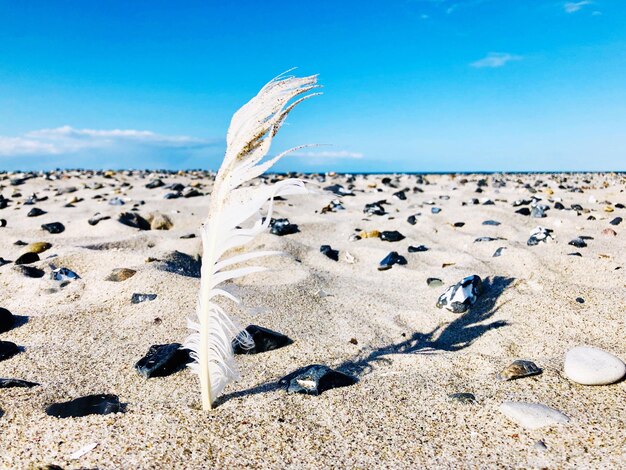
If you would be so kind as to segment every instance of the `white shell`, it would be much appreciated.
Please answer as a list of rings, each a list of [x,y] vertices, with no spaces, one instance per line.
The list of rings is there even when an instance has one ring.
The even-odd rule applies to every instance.
[[[572,349],[566,353],[565,357],[564,370],[565,374],[570,380],[583,385],[604,385],[613,383],[618,381],[626,375],[626,365],[617,357],[601,349],[585,346],[580,346]]]

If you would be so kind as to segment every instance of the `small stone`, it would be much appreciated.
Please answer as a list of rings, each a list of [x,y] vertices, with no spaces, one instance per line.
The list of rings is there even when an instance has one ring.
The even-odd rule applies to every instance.
[[[614,212],[614,208],[611,206],[605,206],[604,209],[605,212],[609,213]]]
[[[115,282],[119,282],[124,281],[135,275],[137,271],[127,268],[117,268],[112,270],[112,271],[104,280]]]
[[[122,198],[118,197],[112,197],[108,202],[109,205],[116,206],[120,206],[125,205],[125,201]]]
[[[148,220],[150,221],[150,228],[153,230],[169,230],[173,227],[173,223],[170,218],[166,215],[159,213],[155,213],[150,216]]]
[[[36,278],[40,278],[44,276],[45,272],[43,270],[30,266],[24,265],[20,265],[13,268],[13,269],[27,277]]]
[[[1,257],[0,258],[0,267],[1,267],[7,264],[8,264],[12,262]]]
[[[532,232],[531,230],[531,235],[527,242],[527,246],[533,246],[537,245],[541,242],[546,242],[552,239],[552,235],[553,230],[541,227],[536,227]]]
[[[269,226],[270,228],[270,233],[279,236],[283,236],[293,234],[299,232],[299,227],[295,224],[291,224],[288,219],[284,218],[282,219],[271,219]]]
[[[412,225],[416,225],[417,221],[417,216],[421,215],[419,214],[415,214],[417,215],[411,215],[407,218],[407,222]]]
[[[441,279],[437,278],[427,278],[427,285],[430,287],[439,287],[443,285],[443,281]]]
[[[497,221],[493,220],[486,220],[482,222],[482,225],[498,226],[502,224],[501,223]]]
[[[466,224],[463,222],[456,222],[452,225],[456,228],[461,228]]]
[[[507,249],[507,247],[499,247],[494,253],[492,256],[493,257],[500,257],[505,249]]]
[[[565,208],[565,206],[560,202],[556,202],[554,205],[554,209],[559,210],[564,210]]]
[[[54,223],[50,223],[41,225],[41,228],[45,230],[51,234],[57,234],[61,233],[65,231],[65,228],[63,224],[59,222],[52,222]]]
[[[334,185],[328,186],[323,189],[329,191],[330,191],[339,196],[354,196],[353,192],[345,188],[341,185],[340,184],[336,184]]]
[[[191,187],[188,187],[183,190],[182,195],[185,198],[189,198],[201,196],[203,194],[196,189]]]
[[[393,193],[393,196],[400,200],[405,200],[407,199],[406,195],[404,191],[399,191],[395,193]]]
[[[381,234],[382,233],[377,230],[374,230],[370,231],[365,231],[359,232],[359,238],[380,238]]]
[[[127,226],[141,230],[150,230],[150,223],[145,219],[137,213],[129,212],[124,212],[119,215],[118,220],[121,223]]]
[[[533,447],[538,450],[543,451],[547,450],[548,449],[545,443],[541,440],[540,440],[536,442]]]
[[[376,215],[381,216],[386,214],[386,212],[380,201],[374,203],[366,204],[364,208],[363,212],[368,215]]]
[[[37,253],[27,252],[20,256],[15,260],[15,264],[17,265],[21,265],[34,263],[40,261],[40,258]]]
[[[517,402],[505,401],[498,410],[508,418],[525,428],[530,429],[537,429],[548,426],[567,423],[571,420],[569,417],[557,410],[541,404],[522,402]]]
[[[165,185],[165,184],[162,180],[158,179],[154,179],[149,182],[149,183],[144,186],[149,189],[153,189],[161,187]]]
[[[578,252],[571,252],[573,253],[568,253],[568,256],[571,256],[582,257],[582,254]]]
[[[542,369],[536,366],[536,364],[531,361],[521,360],[516,360],[496,375],[498,380],[503,381],[508,381],[531,376],[537,375],[542,373]]]
[[[80,276],[76,273],[69,269],[64,267],[62,267],[53,270],[51,274],[51,279],[55,281],[59,281],[60,282],[73,280],[80,279]]]
[[[547,205],[539,204],[535,206],[533,206],[531,211],[530,216],[534,218],[543,218],[547,217],[545,211],[550,208]]]
[[[120,403],[119,399],[116,395],[108,394],[102,394],[100,395],[89,395],[65,402],[52,404],[46,408],[46,413],[50,416],[59,418],[78,417],[82,417],[95,414],[98,415],[105,415],[124,411],[124,406]]]
[[[295,372],[281,379],[281,384],[287,384],[287,393],[298,393],[312,395],[319,395],[326,391],[331,389],[353,385],[358,381],[356,378],[335,370],[323,365],[311,365]]]
[[[405,237],[400,232],[396,231],[384,231],[380,233],[380,239],[384,241],[393,242],[402,241]]]
[[[14,356],[20,352],[18,347],[15,343],[8,341],[0,341],[0,361],[8,359]]]
[[[587,244],[584,239],[583,239],[579,237],[572,240],[568,243],[570,245],[578,248],[582,248],[587,247]]]
[[[337,250],[332,249],[330,245],[322,245],[320,248],[320,252],[332,260],[337,261],[339,260],[339,251]]]
[[[581,304],[585,302],[585,301],[582,297],[578,297],[574,300],[576,300],[576,302],[581,303]]]
[[[461,392],[457,393],[453,393],[448,395],[448,399],[449,398],[453,401],[460,402],[458,403],[465,404],[475,404],[476,402],[476,398],[474,394],[465,392]]]
[[[89,225],[93,226],[97,225],[100,221],[107,220],[111,218],[110,216],[103,215],[99,213],[96,213],[95,215],[88,220]]]
[[[26,247],[26,251],[33,253],[39,254],[46,251],[52,247],[53,246],[49,243],[45,242],[35,242],[30,244]]]
[[[622,217],[616,217],[608,223],[612,224],[611,225],[615,226],[619,225],[622,221],[623,220]]]
[[[394,264],[403,265],[407,264],[406,258],[398,254],[397,252],[393,251],[388,254],[379,264],[378,271],[382,271],[390,269]]]
[[[146,378],[159,377],[168,376],[185,368],[192,360],[188,349],[181,349],[181,343],[171,343],[173,344],[155,345],[151,345],[145,356],[138,361],[134,366],[138,373]]]
[[[47,212],[35,207],[34,207],[27,213],[27,217],[35,217],[43,215],[47,213]]]
[[[40,384],[19,379],[9,378],[0,378],[0,389],[5,388],[30,388],[41,385]]]
[[[133,293],[131,298],[131,302],[132,304],[136,304],[141,303],[147,301],[152,301],[156,299],[157,295],[158,294],[147,294]]]
[[[429,248],[423,245],[418,245],[420,246],[410,246],[408,247],[408,251],[409,253],[424,252],[429,250]]]
[[[564,369],[565,375],[571,380],[582,385],[605,385],[614,383],[622,379],[626,373],[626,366],[622,360],[615,356],[601,349],[587,346],[579,346],[568,351],[565,356]]]
[[[514,212],[524,216],[529,216],[531,215],[531,211],[530,209],[526,207],[523,207]]]
[[[431,213],[434,214],[438,214],[440,213],[442,209],[437,207],[432,207],[431,209]]]
[[[289,345],[294,342],[287,336],[269,329],[255,325],[250,325],[244,329],[245,333],[243,337],[248,339],[248,341],[243,341],[235,339],[233,342],[233,349],[235,354],[256,354],[275,350]]]
[[[7,226],[7,222],[6,219],[0,219],[0,228],[6,227]]]
[[[481,291],[482,282],[480,277],[476,275],[472,275],[463,279],[455,285],[448,288],[439,298],[436,304],[437,308],[445,308],[455,313],[464,313],[475,303]]]
[[[0,307],[0,334],[11,330],[15,325],[15,317],[8,309]]]
[[[355,338],[351,338],[349,342],[354,345],[358,345],[358,340]]]
[[[606,228],[602,231],[602,235],[607,236],[617,236],[617,232],[614,230],[610,228]]]
[[[491,237],[485,236],[483,237],[479,237],[474,240],[474,243],[485,242],[489,242],[493,241],[502,240],[502,238],[500,237]]]
[[[196,234],[192,233],[184,235],[183,235],[178,238],[182,239],[191,239],[196,238]]]

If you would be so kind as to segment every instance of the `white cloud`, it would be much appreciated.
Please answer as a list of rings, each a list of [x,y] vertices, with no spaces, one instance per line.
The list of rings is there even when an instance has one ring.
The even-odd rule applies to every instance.
[[[290,154],[291,156],[307,158],[318,159],[360,159],[364,157],[364,154],[357,152],[352,152],[343,150],[341,151],[319,151],[297,152]]]
[[[574,2],[567,2],[563,4],[564,11],[569,14],[574,13],[580,10],[584,7],[588,5],[591,5],[595,2],[588,0],[580,0],[582,1]]]
[[[470,64],[473,68],[497,68],[502,67],[508,63],[512,61],[517,61],[522,59],[522,56],[513,55],[508,53],[504,53],[490,52],[487,56],[481,59]]]
[[[201,148],[213,145],[217,142],[185,136],[172,136],[159,134],[149,131],[115,129],[111,130],[78,129],[68,126],[58,128],[35,130],[16,137],[0,136],[0,157],[4,157],[60,155],[76,154],[85,151],[100,149],[112,151],[116,150],[145,148],[174,149],[184,149]]]

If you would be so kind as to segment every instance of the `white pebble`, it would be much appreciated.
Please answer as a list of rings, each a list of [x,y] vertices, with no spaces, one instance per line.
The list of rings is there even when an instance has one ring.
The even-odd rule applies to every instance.
[[[623,378],[626,373],[626,366],[622,360],[615,356],[601,349],[584,346],[580,346],[572,349],[566,353],[565,357],[564,370],[565,374],[570,380],[583,385],[604,385],[616,382]]]
[[[513,421],[525,428],[532,429],[537,429],[543,427],[567,423],[571,420],[569,417],[557,410],[541,404],[522,402],[517,402],[505,401],[499,408],[500,412]]]

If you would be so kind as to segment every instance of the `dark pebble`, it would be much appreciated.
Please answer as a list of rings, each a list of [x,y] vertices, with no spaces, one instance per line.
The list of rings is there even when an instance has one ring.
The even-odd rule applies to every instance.
[[[7,378],[0,378],[0,389],[5,388],[30,388],[41,385],[40,384],[19,379]]]
[[[393,242],[395,242],[403,240],[406,237],[397,231],[383,231],[380,235],[380,239],[384,241]]]
[[[616,226],[620,224],[623,220],[622,217],[616,217],[608,223],[612,224],[610,225]]]
[[[515,211],[515,212],[524,216],[530,216],[531,212],[531,210],[527,207],[523,207]]]
[[[583,239],[579,237],[572,240],[568,243],[570,245],[578,248],[582,248],[587,247],[587,244],[584,239]]]
[[[482,225],[498,226],[502,224],[501,223],[497,221],[493,220],[486,220],[482,222]]]
[[[58,222],[52,222],[54,223],[50,223],[41,225],[41,228],[47,231],[51,234],[58,234],[64,232],[65,228],[65,227],[62,223]]]
[[[289,345],[294,342],[287,336],[269,329],[255,325],[250,325],[245,328],[245,332],[250,336],[254,344],[250,347],[246,347],[245,342],[234,340],[233,343],[233,349],[235,354],[256,354],[275,350]]]
[[[47,213],[47,212],[35,207],[31,209],[27,214],[28,217],[35,217],[43,215]]]
[[[408,263],[407,262],[406,258],[398,254],[397,252],[393,251],[388,254],[380,263],[378,269],[380,271],[389,270],[394,264],[405,265]]]
[[[133,293],[131,299],[131,303],[134,304],[142,303],[142,302],[155,300],[157,296],[157,294],[147,294]]]
[[[432,207],[431,209],[431,213],[434,214],[439,214],[441,212],[441,208],[436,207]]]
[[[582,257],[582,254],[578,252],[571,252],[573,253],[568,253],[568,256],[573,256]]]
[[[149,189],[153,189],[161,187],[165,185],[165,184],[162,180],[158,179],[154,179],[144,186]]]
[[[341,387],[349,386],[357,383],[358,379],[335,370],[323,365],[312,365],[301,369],[281,379],[280,384],[287,384],[287,393],[298,393],[312,395],[319,395],[328,390]]]
[[[404,191],[399,191],[395,193],[392,195],[400,200],[405,200],[407,199],[406,195]]]
[[[466,224],[463,222],[457,222],[453,224],[455,226],[453,227],[460,228],[462,227]]]
[[[420,246],[410,246],[408,247],[408,251],[409,253],[424,252],[429,250],[429,248],[423,245],[418,245]]]
[[[118,220],[121,223],[127,226],[139,229],[140,230],[150,230],[150,223],[145,219],[137,213],[129,212],[124,212],[119,215]]]
[[[0,258],[0,267],[5,266],[3,265],[9,264],[12,262],[10,261],[5,259],[1,257]]]
[[[439,298],[436,304],[437,308],[445,308],[455,313],[464,313],[475,303],[482,290],[482,279],[477,275],[472,275],[463,279],[455,285],[448,288]]]
[[[20,266],[15,266],[13,269],[27,277],[36,278],[40,278],[44,276],[45,272],[42,270],[31,266],[23,265],[18,265]]]
[[[28,245],[27,243],[21,240],[17,240],[14,244],[16,246],[24,246]]]
[[[98,415],[105,415],[124,411],[124,407],[120,402],[118,396],[110,394],[103,394],[99,395],[89,395],[65,402],[52,404],[46,408],[46,413],[50,416],[59,418],[78,417],[82,417],[95,414]]]
[[[145,356],[138,361],[134,366],[138,373],[147,378],[168,376],[185,368],[187,364],[192,361],[189,349],[181,349],[181,343],[171,343],[173,344],[155,345],[151,345]]]
[[[441,279],[437,278],[427,278],[427,285],[430,287],[439,287],[443,285],[443,281]]]
[[[339,251],[337,250],[332,249],[330,245],[322,245],[320,248],[320,252],[332,260],[337,261],[339,260]]]
[[[6,332],[10,330],[14,327],[15,323],[15,318],[13,314],[7,309],[0,307],[0,333]]]
[[[554,209],[559,210],[564,210],[565,208],[565,207],[562,203],[558,202],[557,201],[554,205]]]
[[[448,395],[448,399],[449,398],[454,401],[464,404],[474,404],[476,403],[476,399],[475,395],[471,393],[461,392],[459,393],[453,393]]]
[[[271,219],[269,224],[270,228],[270,233],[279,236],[283,236],[293,234],[299,232],[299,227],[295,224],[291,224],[288,219],[284,218],[282,219]]]
[[[481,242],[488,242],[500,240],[502,239],[499,237],[490,237],[487,236],[483,237],[475,238],[474,243]]]
[[[493,257],[499,257],[501,256],[503,252],[507,247],[499,247],[494,253],[492,256]]]
[[[4,219],[0,219],[0,228],[6,227],[7,225],[7,221]]]
[[[0,361],[8,359],[12,357],[20,352],[18,347],[15,343],[7,341],[0,341]]]
[[[30,264],[41,260],[37,253],[27,252],[20,256],[15,260],[15,264],[17,265]]]
[[[93,226],[97,225],[100,221],[107,220],[111,218],[110,216],[106,216],[99,213],[96,213],[94,216],[89,219],[88,220],[89,225]]]
[[[581,304],[585,302],[585,300],[581,297],[577,297],[576,300],[576,302],[581,303]]]
[[[412,225],[414,225],[418,222],[417,221],[416,215],[411,215],[407,218],[407,222]]]
[[[184,235],[183,235],[178,238],[182,239],[191,239],[196,238],[196,234],[192,233]]]

